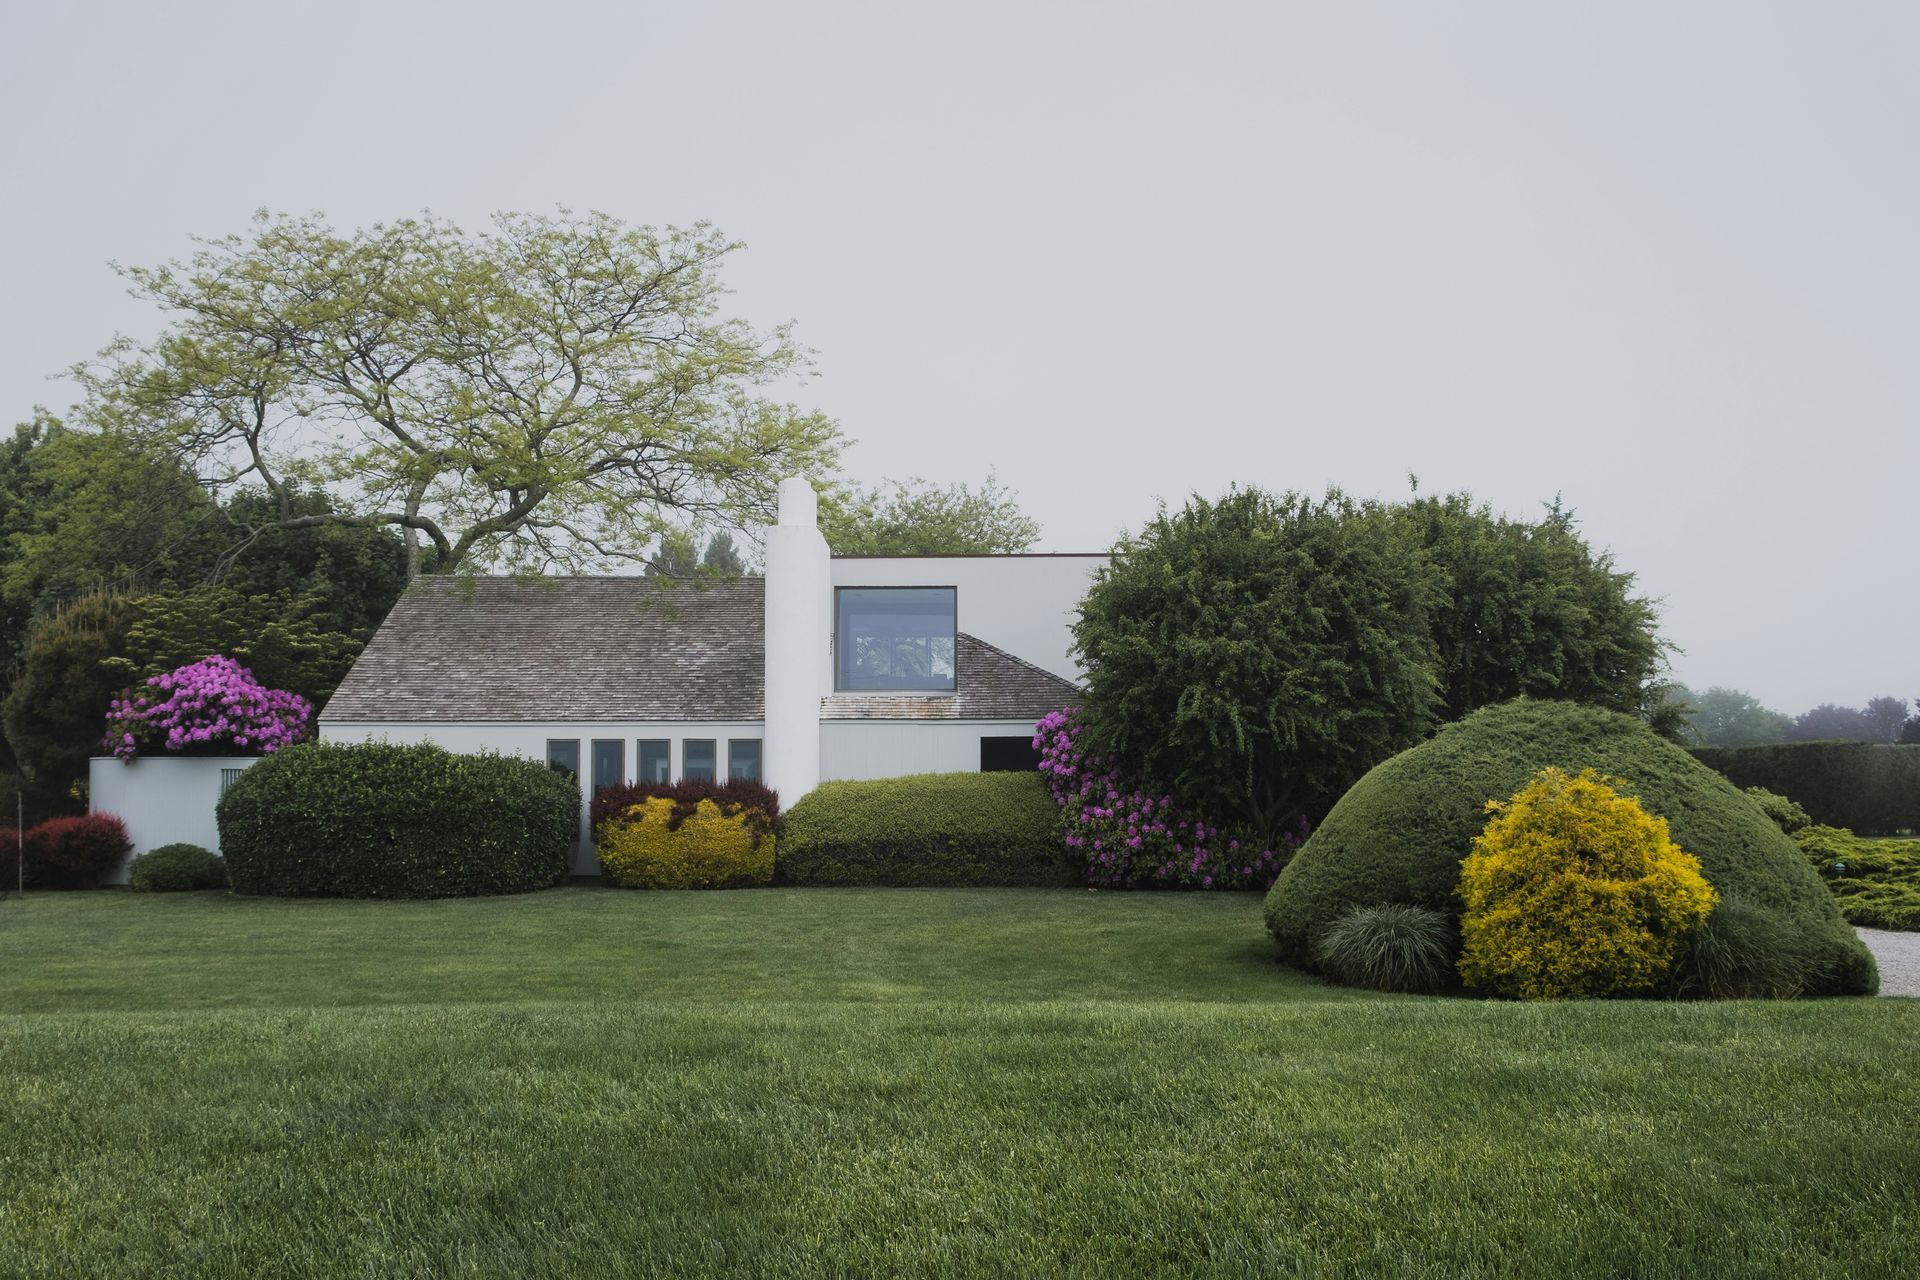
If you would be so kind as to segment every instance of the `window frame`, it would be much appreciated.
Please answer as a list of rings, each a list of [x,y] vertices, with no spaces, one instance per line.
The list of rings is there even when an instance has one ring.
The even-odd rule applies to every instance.
[[[589,787],[592,794],[597,795],[600,791],[612,787],[626,785],[626,739],[590,739],[588,758]],[[611,782],[599,781],[600,748],[610,746],[618,750],[617,778]]]
[[[719,768],[718,739],[681,739],[682,764],[681,781],[719,781]],[[691,756],[690,747],[701,744],[708,748],[710,767],[712,771],[708,777],[700,779],[693,778],[688,772]]]
[[[739,781],[764,782],[764,738],[728,738],[727,743],[727,772],[726,779],[729,783]],[[735,748],[745,744],[752,744],[754,751],[755,770],[752,778],[742,778],[737,775],[735,769]]]
[[[580,765],[581,757],[581,740],[577,738],[571,739],[546,739],[546,764],[551,771],[569,776],[578,781],[582,778]],[[554,749],[558,745],[572,748],[572,764],[563,768],[558,766],[554,758]]]
[[[672,739],[644,738],[636,740],[635,769],[635,781],[642,785],[656,782],[669,784],[674,780]],[[665,764],[664,776],[655,778],[645,773],[648,747],[662,747]]]
[[[950,697],[958,694],[958,588],[952,584],[891,584],[869,585],[848,584],[834,586],[832,653],[834,690],[838,693]],[[846,672],[842,643],[843,601],[847,592],[880,592],[885,591],[945,591],[952,599],[952,637],[954,673],[949,687],[904,686],[888,687],[852,686],[843,683]]]

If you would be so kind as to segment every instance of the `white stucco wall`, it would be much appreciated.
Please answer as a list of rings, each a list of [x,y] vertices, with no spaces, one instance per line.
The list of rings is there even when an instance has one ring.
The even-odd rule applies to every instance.
[[[1066,555],[836,558],[831,561],[832,586],[955,586],[958,629],[1037,666],[1078,683],[1084,674],[1069,654],[1072,625],[1094,574],[1108,562],[1106,554]]]
[[[118,816],[126,825],[135,857],[166,844],[185,841],[218,852],[219,840],[215,809],[222,790],[223,770],[248,768],[257,763],[260,757],[155,757],[124,762],[114,757],[94,757],[89,764],[90,811]],[[108,884],[124,884],[127,879],[127,867],[124,863],[105,878]]]
[[[817,527],[817,495],[805,479],[783,481],[779,491],[779,523],[767,531],[764,608],[764,705],[767,729],[766,782],[782,795],[797,798],[812,789],[822,777],[817,728],[821,696],[831,691],[830,668],[820,660],[825,636],[831,636],[831,595],[828,546]]]
[[[1009,721],[827,721],[820,724],[822,780],[882,778],[921,773],[979,771],[981,737],[1031,737],[1034,727],[1032,720]]]
[[[636,780],[639,740],[671,740],[672,776],[677,780],[683,771],[685,740],[714,740],[717,775],[727,777],[728,739],[761,739],[763,767],[767,748],[763,723],[746,721],[704,722],[365,722],[341,723],[321,720],[319,738],[332,742],[388,741],[395,743],[432,743],[453,752],[495,751],[545,763],[549,739],[574,740],[580,744],[579,788],[581,797],[581,815],[572,862],[573,874],[598,875],[599,867],[588,829],[591,776],[591,745],[595,739],[624,741],[626,782]]]

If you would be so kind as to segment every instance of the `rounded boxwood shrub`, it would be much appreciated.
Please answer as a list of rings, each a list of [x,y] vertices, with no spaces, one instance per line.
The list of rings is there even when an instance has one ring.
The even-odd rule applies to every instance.
[[[774,872],[776,839],[772,834],[755,829],[754,817],[738,806],[730,813],[712,798],[700,798],[685,806],[670,797],[657,794],[608,817],[595,828],[603,877],[618,887],[664,889],[751,887],[770,883]]]
[[[1460,974],[1466,987],[1522,999],[1561,999],[1651,994],[1666,988],[1683,945],[1703,925],[1716,900],[1696,859],[1671,841],[1668,826],[1590,768],[1575,776],[1549,766],[1504,804],[1490,803],[1494,815],[1462,864],[1459,891],[1464,906]]]
[[[92,813],[82,816],[51,818],[26,831],[24,847],[26,884],[33,886],[56,888],[96,888],[103,876],[125,860],[133,848],[122,819],[109,813]]]
[[[1719,893],[1738,896],[1800,938],[1798,987],[1807,994],[1870,993],[1879,985],[1871,955],[1846,924],[1806,859],[1755,803],[1720,776],[1631,717],[1571,703],[1522,699],[1482,710],[1440,730],[1433,738],[1376,766],[1343,797],[1278,878],[1265,903],[1266,925],[1283,960],[1318,970],[1317,942],[1330,926],[1355,908],[1399,901],[1459,917],[1457,893],[1461,864],[1486,824],[1486,803],[1511,796],[1549,764],[1572,772],[1590,767],[1630,784],[1646,811],[1668,820],[1672,839],[1699,859],[1705,880]]]
[[[135,858],[129,867],[129,887],[142,892],[169,892],[227,888],[228,880],[224,861],[216,854],[200,846],[182,842],[161,846]]]
[[[875,780],[825,782],[788,811],[778,852],[777,875],[786,883],[807,885],[976,886],[1058,886],[1079,883],[1085,868],[1069,859],[1059,835],[1056,805],[1036,772],[926,774]]]
[[[217,804],[220,839],[233,889],[242,894],[400,898],[448,897],[520,892],[556,885],[565,875],[580,816],[576,781],[535,761],[493,754],[456,754],[432,745],[306,743],[282,750],[246,770]]]
[[[1452,919],[1441,912],[1400,903],[1357,908],[1340,918],[1324,933],[1319,944],[1319,958],[1323,972],[1343,984],[1392,992],[1433,993],[1453,987],[1459,942]]]

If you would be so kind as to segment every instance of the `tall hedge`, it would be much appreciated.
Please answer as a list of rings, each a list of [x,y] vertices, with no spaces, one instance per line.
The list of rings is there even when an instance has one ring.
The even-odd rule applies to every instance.
[[[1841,741],[1694,748],[1693,755],[1740,787],[1760,787],[1787,797],[1805,809],[1814,822],[1866,834],[1895,834],[1904,830],[1920,831],[1920,745]]]
[[[776,878],[787,883],[809,885],[967,886],[1060,886],[1080,883],[1085,870],[1067,855],[1058,832],[1056,806],[1036,772],[926,774],[876,780],[827,782],[811,792],[788,812],[776,858]]]
[[[430,745],[308,743],[283,750],[243,772],[216,807],[221,844],[236,894],[392,898],[452,897],[521,892],[555,885],[565,876],[580,817],[576,782],[536,761],[491,754],[455,754]]]

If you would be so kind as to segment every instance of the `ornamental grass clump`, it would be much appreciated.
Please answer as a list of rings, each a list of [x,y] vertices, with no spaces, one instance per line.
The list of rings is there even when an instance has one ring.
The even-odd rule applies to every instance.
[[[1455,963],[1460,943],[1452,919],[1439,911],[1403,904],[1388,904],[1353,909],[1326,931],[1319,941],[1319,959],[1324,972],[1343,984],[1391,992],[1434,993],[1455,986]]]
[[[1574,776],[1550,765],[1507,802],[1487,802],[1493,816],[1461,866],[1458,892],[1464,904],[1460,974],[1468,988],[1526,1000],[1651,995],[1665,987],[1686,944],[1711,914],[1717,897],[1703,876],[1699,860],[1673,843],[1665,823],[1591,767]]]
[[[1206,818],[1183,812],[1173,796],[1123,780],[1118,769],[1086,748],[1076,708],[1053,712],[1037,723],[1033,745],[1040,754],[1039,769],[1057,805],[1067,852],[1085,862],[1087,883],[1103,888],[1139,888],[1266,889],[1309,832],[1304,817],[1270,841],[1246,831],[1230,831]]]
[[[306,699],[291,692],[263,687],[247,668],[230,658],[216,654],[153,677],[122,692],[110,705],[103,745],[122,760],[133,760],[142,750],[184,754],[270,754],[306,739],[313,709]]]

